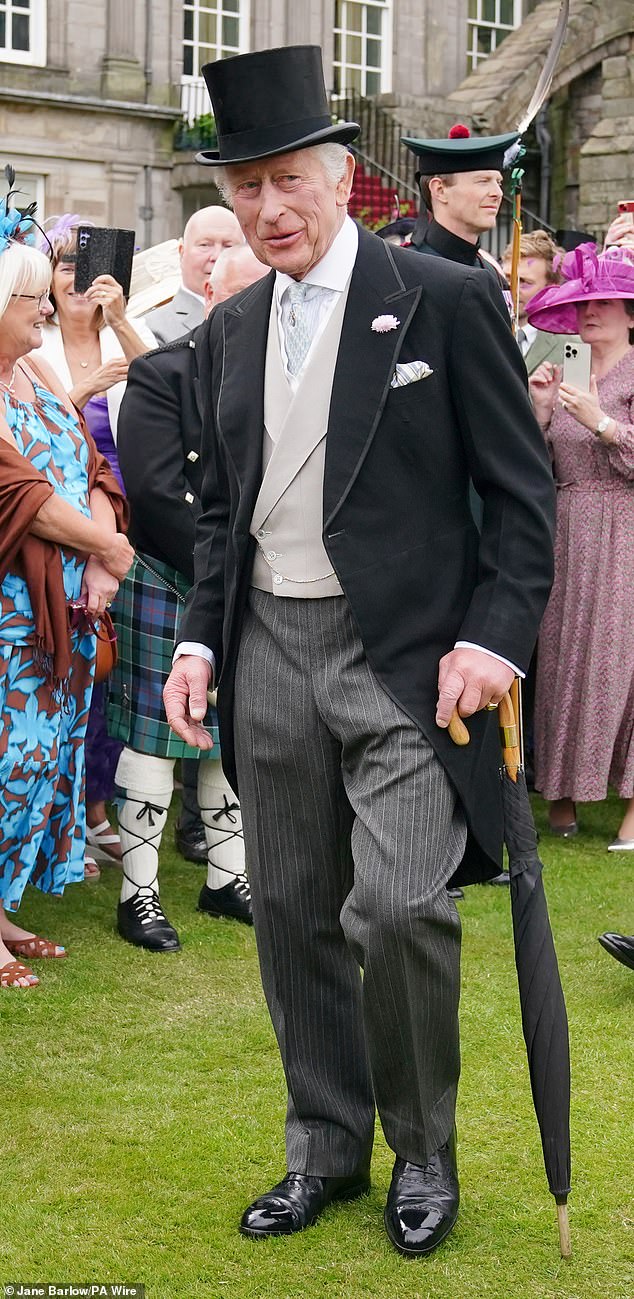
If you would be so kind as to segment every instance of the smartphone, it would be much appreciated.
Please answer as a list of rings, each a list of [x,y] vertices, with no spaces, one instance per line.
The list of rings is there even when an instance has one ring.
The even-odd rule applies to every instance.
[[[129,295],[130,282],[135,240],[135,232],[131,230],[103,227],[79,226],[77,230],[74,288],[77,293],[85,293],[98,275],[110,274],[121,284],[125,297]]]
[[[564,384],[574,387],[586,392],[590,392],[591,364],[591,348],[590,344],[577,340],[570,339],[564,345],[563,368],[562,380]]]
[[[634,200],[622,200],[617,203],[617,208],[620,215],[628,216],[630,225],[634,226]]]

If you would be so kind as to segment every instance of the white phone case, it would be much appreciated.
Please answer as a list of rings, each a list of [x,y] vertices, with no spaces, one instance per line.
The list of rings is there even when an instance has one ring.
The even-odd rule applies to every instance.
[[[578,340],[570,339],[564,345],[563,370],[563,383],[586,392],[590,391],[591,363],[591,345]]]

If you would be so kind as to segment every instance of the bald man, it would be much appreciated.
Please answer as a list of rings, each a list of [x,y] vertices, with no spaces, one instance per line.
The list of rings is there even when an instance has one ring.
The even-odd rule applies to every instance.
[[[118,610],[120,656],[110,689],[110,732],[125,742],[115,778],[123,793],[119,815],[119,828],[124,854],[122,888],[117,917],[119,934],[135,945],[162,952],[177,952],[181,941],[159,902],[158,853],[172,793],[174,760],[180,756],[182,776],[194,779],[206,847],[207,878],[198,896],[198,909],[210,916],[225,916],[251,924],[250,892],[245,873],[240,809],[222,771],[217,747],[199,761],[194,751],[172,737],[163,713],[161,691],[168,673],[184,596],[192,582],[194,537],[202,481],[200,398],[193,333],[148,354],[131,365],[119,422],[119,457],[131,511],[131,533],[137,554],[126,587],[122,584]],[[270,272],[245,244],[221,251],[211,271],[212,288],[204,286],[205,312]]]
[[[233,213],[221,206],[210,206],[199,210],[188,221],[179,244],[182,285],[171,302],[149,313],[145,321],[160,345],[180,338],[203,321],[205,314],[205,285],[221,252],[232,247],[244,245],[244,239],[238,222]]]

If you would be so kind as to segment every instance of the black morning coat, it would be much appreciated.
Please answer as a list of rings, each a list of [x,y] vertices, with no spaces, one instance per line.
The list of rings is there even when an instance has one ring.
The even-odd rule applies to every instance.
[[[417,256],[361,229],[334,377],[328,428],[323,497],[323,542],[354,616],[370,664],[388,694],[421,727],[451,777],[465,808],[469,830],[467,850],[454,881],[469,882],[490,877],[500,869],[502,839],[497,714],[482,711],[469,721],[471,744],[459,749],[435,722],[439,660],[461,639],[489,649],[526,670],[553,576],[554,488],[545,443],[527,398],[525,366],[509,327],[505,304],[491,277],[438,258]],[[219,677],[218,705],[223,765],[236,790],[232,720],[235,665],[254,552],[249,527],[262,475],[264,369],[273,273],[216,308],[195,336],[202,396],[204,478],[195,559],[197,581],[188,598],[179,638],[203,643],[214,651]],[[398,389],[390,387],[396,363],[424,360],[434,373]],[[469,476],[485,502],[480,538],[469,510]],[[372,321],[386,314],[398,322],[386,332],[375,332]]]
[[[173,566],[192,584],[194,577],[194,547],[196,522],[200,514],[200,497],[202,484],[201,435],[202,410],[194,344],[195,330],[183,337],[134,360],[130,365],[126,390],[119,415],[117,447],[120,466],[131,511],[129,535],[135,550]]]

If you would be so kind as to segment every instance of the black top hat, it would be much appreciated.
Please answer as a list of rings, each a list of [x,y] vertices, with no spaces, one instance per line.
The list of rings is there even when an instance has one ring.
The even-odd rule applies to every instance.
[[[325,89],[320,46],[305,45],[270,49],[215,61],[201,68],[212,103],[219,147],[217,151],[203,151],[195,156],[199,164],[215,166],[252,161],[325,142],[350,143],[360,131],[358,124],[350,122],[333,124]]]
[[[503,135],[473,137],[466,126],[458,124],[450,129],[447,139],[421,139],[401,136],[402,141],[419,159],[420,175],[435,176],[482,170],[502,170],[505,163],[505,155],[520,138],[517,131]]]

